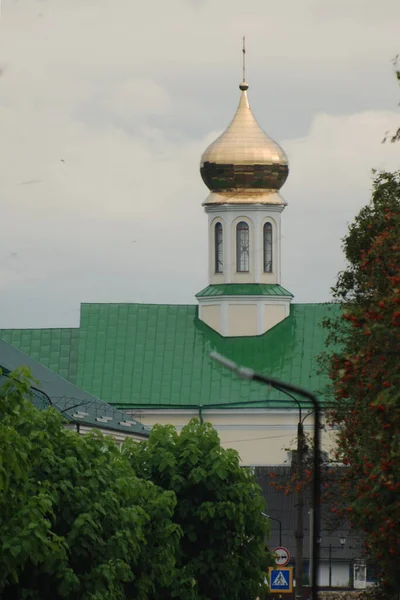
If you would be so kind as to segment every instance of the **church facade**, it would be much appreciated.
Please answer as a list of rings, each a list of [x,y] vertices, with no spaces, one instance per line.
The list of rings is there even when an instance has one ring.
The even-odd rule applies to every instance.
[[[80,327],[59,329],[0,330],[0,337],[67,380],[126,413],[129,417],[149,426],[159,423],[170,423],[180,428],[194,416],[211,422],[218,432],[224,446],[236,448],[246,465],[271,465],[284,463],[289,448],[296,436],[299,411],[292,399],[259,383],[241,380],[212,360],[209,353],[216,351],[239,364],[323,394],[328,381],[318,370],[317,357],[323,351],[326,333],[321,325],[323,319],[338,307],[326,304],[296,304],[292,293],[284,288],[281,281],[281,217],[287,203],[279,192],[289,175],[288,160],[283,150],[263,132],[252,113],[247,96],[248,85],[244,80],[240,85],[239,107],[226,131],[206,149],[201,159],[200,173],[210,193],[203,204],[208,220],[208,281],[206,287],[196,294],[197,304],[190,305],[102,304],[81,304]],[[312,416],[304,406],[302,412],[306,431],[312,429]],[[324,446],[331,445],[330,432],[323,435]]]

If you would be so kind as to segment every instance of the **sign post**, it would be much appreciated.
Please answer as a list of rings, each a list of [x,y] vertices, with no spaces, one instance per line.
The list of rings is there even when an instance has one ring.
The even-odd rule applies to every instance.
[[[281,567],[275,568],[269,567],[269,588],[272,593],[293,593],[293,567]]]
[[[290,554],[288,549],[284,547],[279,546],[274,549],[274,552],[276,556],[276,562],[277,566],[283,567],[287,565],[289,563],[290,559]]]

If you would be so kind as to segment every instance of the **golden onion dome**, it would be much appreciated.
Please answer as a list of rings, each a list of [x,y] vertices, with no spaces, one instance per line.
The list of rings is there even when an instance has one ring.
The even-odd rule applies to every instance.
[[[285,182],[289,173],[287,156],[280,146],[270,138],[261,128],[257,122],[250,108],[247,96],[248,83],[240,83],[241,95],[238,108],[229,126],[204,152],[201,159],[200,171],[203,181],[212,192],[235,189],[262,190],[279,190]]]

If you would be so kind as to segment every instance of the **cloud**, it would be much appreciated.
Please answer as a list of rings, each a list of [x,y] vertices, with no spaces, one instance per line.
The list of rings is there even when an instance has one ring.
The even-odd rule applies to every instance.
[[[244,4],[235,0],[148,2],[141,5],[122,0],[116,5],[109,0],[51,0],[28,0],[4,3],[0,47],[4,69],[0,82],[0,140],[2,236],[0,246],[0,327],[66,326],[78,324],[80,301],[112,301],[194,303],[194,294],[207,284],[207,225],[201,204],[208,193],[198,173],[200,154],[228,123],[237,105],[241,34],[248,35],[251,103],[260,123],[289,153],[292,173],[282,191],[289,204],[284,214],[284,284],[294,293],[297,301],[325,301],[341,263],[340,240],[354,214],[370,198],[371,167],[397,166],[400,148],[379,143],[385,131],[398,125],[398,115],[386,109],[396,102],[383,86],[384,103],[373,100],[369,110],[357,105],[359,94],[332,81],[346,64],[346,78],[357,82],[367,67],[373,71],[363,76],[376,94],[373,73],[378,73],[379,60],[390,60],[394,18],[365,13],[357,24],[358,4],[346,3],[352,27],[342,22],[343,12],[332,4],[325,14],[315,1],[291,2],[291,10],[276,3],[254,0]],[[343,33],[338,44],[338,27]]]
[[[329,299],[329,289],[333,285],[337,272],[344,266],[340,241],[346,233],[347,225],[370,199],[372,184],[372,170],[394,170],[398,168],[400,157],[400,145],[382,144],[383,132],[394,129],[399,121],[399,114],[387,112],[371,111],[353,115],[337,116],[322,114],[316,116],[306,138],[282,142],[288,152],[291,170],[287,185],[283,188],[282,193],[289,203],[284,216],[284,253],[283,276],[285,283],[295,295],[296,301],[321,301]]]

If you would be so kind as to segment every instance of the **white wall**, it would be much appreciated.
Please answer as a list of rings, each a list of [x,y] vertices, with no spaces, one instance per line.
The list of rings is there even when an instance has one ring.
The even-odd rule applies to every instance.
[[[345,587],[349,586],[350,580],[350,563],[343,561],[338,561],[334,560],[336,561],[332,561],[332,587]],[[318,585],[323,586],[329,586],[329,563],[327,562],[320,563],[318,574]]]
[[[208,214],[208,246],[209,284],[230,283],[281,283],[281,213],[284,206],[253,204],[236,205],[206,206]],[[249,272],[236,272],[236,226],[241,220],[249,224]],[[271,222],[273,229],[273,273],[264,273],[263,266],[263,227],[266,222]],[[223,273],[215,273],[215,226],[217,222],[221,222],[223,226]]]
[[[240,455],[242,464],[256,466],[283,464],[287,459],[287,448],[294,448],[297,432],[298,410],[268,410],[263,409],[243,410],[203,410],[203,420],[211,422],[218,433],[223,447],[236,449]],[[175,425],[179,431],[191,418],[199,416],[197,411],[172,410],[125,411],[149,427],[157,423]],[[333,445],[334,432],[330,431],[326,432],[322,431],[321,439],[322,447],[327,452]],[[312,433],[313,419],[311,415],[305,421],[305,433]]]

